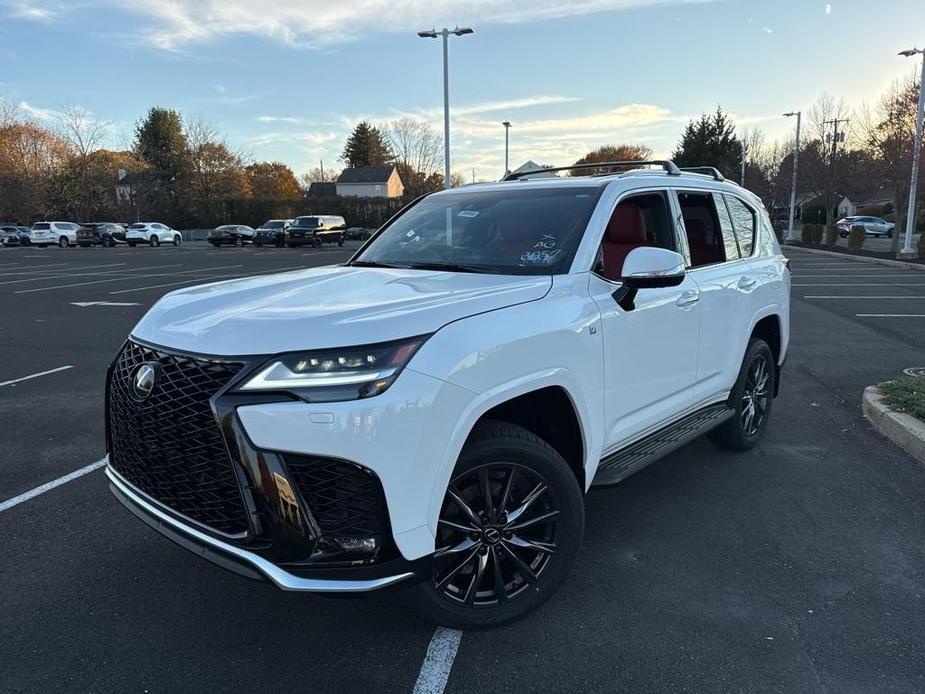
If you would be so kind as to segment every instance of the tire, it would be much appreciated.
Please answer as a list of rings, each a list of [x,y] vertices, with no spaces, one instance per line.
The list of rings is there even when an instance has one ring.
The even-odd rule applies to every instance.
[[[127,245],[132,248],[136,247],[137,243],[138,242],[133,241],[129,241],[128,240]]]
[[[401,592],[404,600],[426,620],[452,628],[473,629],[496,627],[516,620],[537,609],[560,587],[579,552],[584,525],[583,494],[575,475],[564,460],[551,446],[524,428],[505,422],[488,420],[476,426],[458,460],[440,515],[432,577]],[[461,499],[480,520],[480,528],[461,505]],[[500,567],[501,584],[496,582],[496,567]],[[529,500],[540,484],[547,486]]]
[[[158,236],[156,235],[152,235],[149,240],[149,245],[152,247],[158,247],[160,244],[160,240]]]
[[[58,244],[60,248],[64,249],[68,248],[69,244],[69,239],[65,236],[61,236],[59,239]]]
[[[735,411],[735,415],[708,434],[708,438],[719,447],[732,450],[743,451],[752,448],[762,437],[770,416],[775,388],[776,368],[772,351],[766,342],[758,338],[751,338],[736,383],[731,393],[729,401]],[[748,415],[749,409],[752,414],[750,420]]]
[[[343,247],[345,242],[344,236],[342,235],[338,237],[337,243],[339,247]]]
[[[173,238],[172,243],[174,247],[178,247],[180,246],[182,242],[182,238],[179,234],[175,234]]]
[[[115,247],[116,243],[114,239],[111,237],[105,237],[102,244],[104,247],[111,248]]]
[[[235,238],[234,242],[234,246],[237,247],[242,247],[243,245],[243,241],[242,237],[239,236]]]

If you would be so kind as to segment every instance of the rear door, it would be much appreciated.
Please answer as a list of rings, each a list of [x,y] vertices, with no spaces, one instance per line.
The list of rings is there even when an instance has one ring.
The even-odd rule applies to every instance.
[[[700,303],[700,347],[692,398],[695,405],[706,404],[725,397],[737,378],[751,326],[753,294],[758,285],[757,273],[747,260],[753,249],[753,242],[740,246],[729,210],[722,194],[710,191],[678,189],[675,200],[685,229],[688,250],[689,274],[697,286]]]

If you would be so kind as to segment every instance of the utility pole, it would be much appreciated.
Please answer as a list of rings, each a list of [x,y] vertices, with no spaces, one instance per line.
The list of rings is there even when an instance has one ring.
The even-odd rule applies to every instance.
[[[505,127],[505,156],[504,175],[506,176],[510,173],[509,164],[509,132],[511,125],[510,121],[505,121],[501,124]]]
[[[832,191],[837,197],[838,192],[835,188],[837,182],[836,175],[837,147],[839,142],[843,142],[845,138],[844,131],[839,133],[839,123],[849,123],[849,118],[836,118],[824,121],[822,125],[833,125],[834,131],[831,139],[832,143],[831,160],[830,168],[831,172],[831,183]],[[830,200],[828,202],[826,213],[826,222],[828,223],[832,205]]]
[[[912,166],[904,243],[899,255],[901,257],[909,257],[913,255],[912,238],[914,231],[919,168],[923,136],[923,129],[925,129],[925,49],[914,49],[902,51],[899,55],[906,57],[911,57],[919,54],[923,55],[922,71],[919,86],[919,97],[916,114],[916,127],[913,147]]]
[[[790,199],[790,207],[787,240],[792,241],[796,240],[794,232],[795,205],[796,191],[797,186],[798,162],[800,146],[801,111],[782,114],[786,117],[796,116],[796,129],[794,153],[792,177],[792,183]]]
[[[470,27],[457,27],[452,30],[445,28],[438,32],[434,29],[427,31],[418,31],[418,36],[422,38],[433,38],[442,37],[443,43],[443,83],[444,105],[444,152],[445,188],[449,189],[451,185],[450,160],[449,102],[449,79],[448,56],[448,39],[450,35],[460,36],[474,33]]]

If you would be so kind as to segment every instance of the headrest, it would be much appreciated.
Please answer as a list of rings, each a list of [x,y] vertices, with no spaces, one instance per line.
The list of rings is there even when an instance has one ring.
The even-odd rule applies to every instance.
[[[642,211],[638,204],[630,200],[619,204],[613,214],[607,228],[607,238],[611,243],[628,244],[641,244],[647,242],[645,222]]]
[[[684,223],[687,234],[688,240],[691,245],[705,245],[707,241],[706,226],[702,220],[698,219],[685,219]]]

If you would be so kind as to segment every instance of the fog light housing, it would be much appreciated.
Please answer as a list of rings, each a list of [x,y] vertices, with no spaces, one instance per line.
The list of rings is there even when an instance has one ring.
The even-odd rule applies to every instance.
[[[370,555],[375,553],[379,547],[379,539],[374,537],[369,537],[363,538],[358,537],[354,538],[338,538],[334,541],[345,553],[354,554]]]

